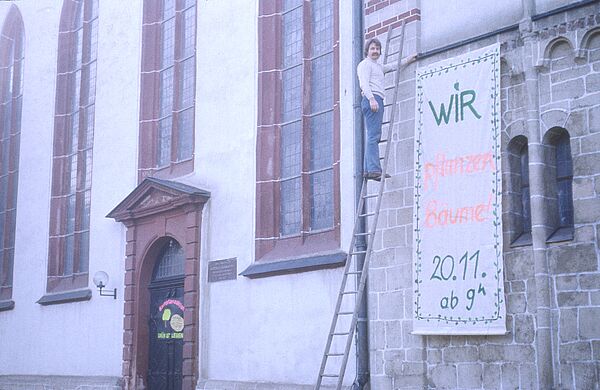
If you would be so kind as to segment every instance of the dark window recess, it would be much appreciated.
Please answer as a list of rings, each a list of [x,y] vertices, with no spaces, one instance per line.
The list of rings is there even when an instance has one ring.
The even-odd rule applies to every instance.
[[[556,182],[556,189],[558,208],[558,227],[547,240],[549,242],[557,242],[561,241],[572,240],[574,236],[574,214],[572,189],[573,171],[572,159],[570,145],[570,138],[567,132],[563,131],[555,140]]]
[[[520,184],[519,189],[520,205],[519,222],[517,227],[520,231],[520,233],[510,246],[523,246],[532,244],[531,223],[530,187],[529,182],[528,155],[528,147],[526,139],[524,144],[521,148],[518,155],[519,167],[519,174]]]

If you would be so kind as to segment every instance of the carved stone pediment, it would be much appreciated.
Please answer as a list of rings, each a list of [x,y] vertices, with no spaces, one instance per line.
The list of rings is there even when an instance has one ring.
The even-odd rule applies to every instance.
[[[177,197],[173,195],[168,193],[153,189],[146,195],[141,199],[135,207],[139,209],[150,208],[160,206],[167,204]]]
[[[151,215],[165,212],[188,205],[196,205],[200,207],[210,199],[210,193],[200,189],[183,183],[167,180],[148,177],[141,182],[124,200],[107,215],[108,218],[113,218],[119,222],[123,222]]]

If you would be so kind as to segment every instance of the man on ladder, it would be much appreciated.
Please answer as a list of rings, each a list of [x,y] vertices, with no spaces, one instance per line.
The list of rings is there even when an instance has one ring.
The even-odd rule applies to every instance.
[[[376,38],[372,38],[366,42],[364,52],[365,58],[359,64],[357,68],[357,73],[362,94],[361,108],[366,124],[367,132],[364,162],[364,178],[381,181],[382,170],[380,162],[378,145],[380,141],[381,136],[384,111],[384,98],[385,94],[384,85],[384,74],[396,69],[396,63],[391,63],[382,65],[378,63],[381,53],[381,42]],[[415,55],[407,60],[404,64],[405,65],[415,60]],[[391,177],[386,174],[386,178]]]
[[[398,89],[401,64],[405,65],[415,60],[415,55],[402,62],[405,22],[401,21],[400,34],[393,34],[394,29],[391,25],[388,30],[384,66],[378,63],[382,46],[378,39],[370,39],[365,46],[365,58],[358,66],[357,70],[363,97],[361,105],[367,126],[367,142],[364,165],[365,169],[365,177],[362,183],[359,202],[356,211],[354,227],[341,284],[320,367],[315,390],[321,390],[324,380],[336,380],[336,390],[341,390],[354,334],[357,326],[359,310],[363,301],[369,265],[385,183],[380,179],[390,177],[386,174],[391,142],[392,127],[388,126],[386,138],[380,141],[383,121],[384,101],[384,71],[396,71],[389,123],[394,123],[397,109]],[[367,186],[368,180],[380,181],[377,192],[369,193]],[[400,39],[398,51],[390,54],[390,41]],[[397,56],[396,65],[388,65],[389,55]],[[379,156],[379,143],[385,141],[383,157]],[[370,199],[375,205],[374,210],[367,210],[366,203]],[[357,283],[347,283],[354,277]],[[360,227],[367,224],[366,232]],[[349,310],[348,305],[353,306],[354,310]],[[367,245],[364,249],[364,239]]]

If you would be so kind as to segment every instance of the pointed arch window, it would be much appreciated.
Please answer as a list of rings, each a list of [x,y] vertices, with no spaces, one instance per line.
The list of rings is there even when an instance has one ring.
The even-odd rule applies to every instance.
[[[149,0],[144,2],[144,19],[143,23],[141,113],[140,130],[140,176],[156,175],[164,177],[174,177],[193,171],[194,135],[195,83],[196,20],[196,0]]]
[[[288,0],[276,2],[261,0],[259,4],[259,95],[257,157],[257,186],[256,260],[276,260],[286,258],[305,258],[321,252],[339,249],[340,204],[339,171],[339,70],[339,3],[331,0]]]
[[[16,6],[12,5],[1,31],[0,42],[0,310],[11,308],[15,303],[3,304],[12,298],[12,289],[15,240],[20,140],[23,79],[23,54],[24,35],[22,18]]]
[[[65,0],[62,9],[59,34],[57,87],[53,155],[50,230],[47,291],[52,292],[71,290],[87,286],[88,278],[92,165],[95,106],[96,66],[98,31],[98,0]]]

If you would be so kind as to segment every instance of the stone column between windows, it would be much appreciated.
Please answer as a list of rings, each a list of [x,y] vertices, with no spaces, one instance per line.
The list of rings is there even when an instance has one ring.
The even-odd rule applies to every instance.
[[[530,302],[535,309],[536,327],[535,331],[537,378],[539,389],[548,389],[553,387],[554,379],[552,340],[553,329],[551,301],[551,285],[546,250],[546,240],[548,232],[545,199],[546,194],[544,180],[545,163],[539,116],[539,76],[535,65],[537,49],[537,35],[532,31],[533,25],[531,19],[525,19],[520,23],[520,28],[524,41],[522,57],[525,78],[526,120],[526,125],[529,142],[529,162],[533,259],[534,263],[534,278],[527,281],[528,289],[533,288],[536,297]]]

